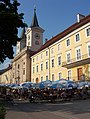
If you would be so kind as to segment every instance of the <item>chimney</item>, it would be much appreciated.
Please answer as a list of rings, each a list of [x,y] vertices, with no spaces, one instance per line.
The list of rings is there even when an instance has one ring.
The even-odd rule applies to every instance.
[[[47,37],[46,39],[45,37],[45,44],[48,40]]]
[[[81,19],[83,19],[85,16],[81,14],[77,14],[77,22],[79,23]]]

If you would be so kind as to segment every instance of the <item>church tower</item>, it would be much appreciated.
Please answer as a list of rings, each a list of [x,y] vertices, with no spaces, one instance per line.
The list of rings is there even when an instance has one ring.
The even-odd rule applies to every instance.
[[[22,51],[22,48],[23,50],[26,46],[26,36],[25,31],[26,33],[25,28],[26,27],[24,27],[21,34],[21,41],[17,42],[17,49],[16,54],[17,54]]]
[[[43,35],[44,29],[41,28],[38,23],[36,12],[36,8],[34,8],[34,14],[31,25],[28,29],[27,27],[26,34],[26,46],[30,47],[31,51],[37,51],[43,44]]]

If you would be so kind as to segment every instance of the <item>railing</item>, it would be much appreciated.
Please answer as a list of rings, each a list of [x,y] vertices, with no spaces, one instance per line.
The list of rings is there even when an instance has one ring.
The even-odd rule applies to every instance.
[[[75,63],[75,62],[84,60],[88,58],[90,58],[89,55],[90,54],[86,54],[82,55],[79,57],[74,58],[69,60],[69,62],[67,61],[62,62],[62,66],[69,65],[67,64]]]
[[[80,77],[76,76],[72,77],[66,77],[67,80],[71,80],[75,82],[82,81],[84,80],[82,80],[82,74]],[[90,76],[85,75],[85,80],[84,81],[88,81],[90,82]],[[77,79],[80,78],[80,80]]]

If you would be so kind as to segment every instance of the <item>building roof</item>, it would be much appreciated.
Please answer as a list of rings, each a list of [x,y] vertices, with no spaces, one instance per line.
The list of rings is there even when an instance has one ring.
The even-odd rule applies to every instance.
[[[7,71],[11,69],[12,67],[10,64],[7,68],[0,70],[0,75]]]
[[[69,27],[65,30],[57,35],[46,42],[38,51],[33,54],[34,55],[39,52],[48,47],[54,43],[61,39],[75,30],[90,22],[90,15],[86,16],[85,18],[81,19],[79,23],[78,22]]]
[[[34,14],[30,28],[31,26],[31,28],[34,27],[39,27],[39,26],[36,13],[36,8],[34,8]]]

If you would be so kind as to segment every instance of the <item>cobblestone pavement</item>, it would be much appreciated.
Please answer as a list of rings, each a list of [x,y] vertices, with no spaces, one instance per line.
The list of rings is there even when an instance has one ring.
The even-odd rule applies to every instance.
[[[6,119],[90,119],[90,99],[86,99],[88,100],[78,100],[69,102],[65,102],[49,103],[30,103],[27,101],[17,101],[16,104],[12,105],[7,105],[6,109],[7,109]]]

